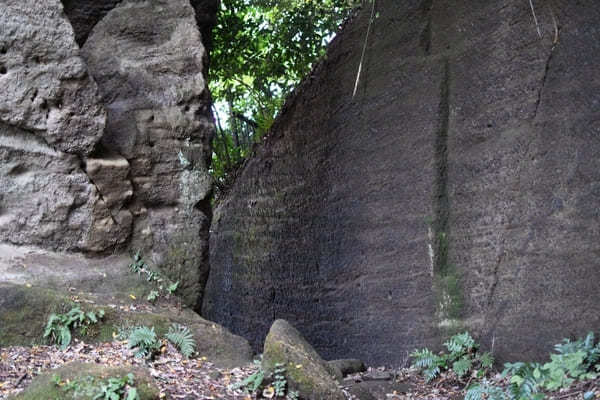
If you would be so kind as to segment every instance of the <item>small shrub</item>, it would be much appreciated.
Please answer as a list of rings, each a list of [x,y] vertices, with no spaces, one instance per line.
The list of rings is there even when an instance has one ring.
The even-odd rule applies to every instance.
[[[129,265],[130,272],[136,273],[141,276],[144,275],[147,282],[151,282],[156,284],[158,290],[151,290],[146,298],[149,302],[154,303],[162,293],[166,298],[175,293],[179,285],[179,281],[172,283],[167,279],[158,271],[152,270],[144,260],[139,250],[133,255],[133,260]]]
[[[76,380],[63,382],[60,376],[53,375],[52,380],[54,384],[62,388],[63,392],[72,392],[73,398],[91,398],[94,400],[140,400],[136,387],[134,385],[134,375],[130,373],[121,378],[113,377],[103,380],[98,380],[90,375]]]
[[[138,357],[152,358],[160,349],[160,342],[157,337],[153,327],[149,328],[145,326],[141,326],[132,330],[128,338],[128,347],[131,349],[135,349],[135,356]]]
[[[509,377],[509,386],[507,390],[490,384],[485,381],[471,386],[466,393],[465,400],[542,400],[545,396],[541,390],[554,391],[568,387],[577,380],[596,379],[600,370],[600,344],[595,344],[595,338],[593,333],[589,333],[585,338],[572,342],[565,338],[562,343],[555,345],[556,354],[550,354],[551,361],[544,364],[529,362],[506,363],[501,377]],[[588,392],[583,395],[591,400],[594,396],[594,392]]]
[[[71,328],[79,328],[82,335],[85,335],[90,325],[98,323],[104,316],[104,310],[83,312],[79,306],[75,306],[65,314],[51,314],[46,325],[43,337],[49,338],[60,346],[61,350],[66,349],[70,343],[72,338]]]
[[[299,396],[298,392],[288,390],[288,384],[285,373],[286,371],[284,364],[276,363],[273,373],[268,376],[265,376],[265,372],[262,368],[260,361],[255,361],[255,364],[259,366],[258,371],[241,381],[229,386],[229,390],[235,390],[243,388],[249,393],[257,393],[262,387],[262,397],[269,398],[284,398],[287,400],[298,400]],[[269,380],[271,384],[263,387],[264,382]]]
[[[157,300],[159,296],[159,292],[155,290],[151,290],[147,297],[147,300],[152,303],[153,303]]]
[[[166,337],[181,353],[185,358],[189,358],[193,355],[195,351],[196,343],[191,332],[187,327],[178,324],[174,324],[170,326],[170,327]]]
[[[436,378],[442,371],[451,370],[460,378],[468,374],[472,369],[478,369],[478,376],[482,377],[493,365],[494,360],[492,354],[485,352],[482,353],[478,352],[479,344],[478,346],[468,332],[455,335],[443,344],[450,353],[434,354],[431,350],[427,349],[415,350],[410,355],[413,359],[412,366],[421,371],[428,382]]]

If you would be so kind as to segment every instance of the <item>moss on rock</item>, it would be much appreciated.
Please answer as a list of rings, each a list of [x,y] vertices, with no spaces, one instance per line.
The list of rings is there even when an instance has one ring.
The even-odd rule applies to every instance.
[[[294,327],[283,320],[276,320],[273,324],[265,341],[262,365],[264,370],[268,373],[273,372],[277,364],[281,364],[285,367],[289,386],[293,390],[297,390],[302,398],[315,399],[346,399],[333,377],[336,371],[328,365]]]
[[[153,326],[158,336],[164,336],[172,323],[182,324],[190,328],[197,343],[197,352],[219,367],[229,368],[246,364],[252,361],[253,352],[245,339],[233,334],[218,324],[205,320],[189,309],[154,308],[152,312],[139,312],[119,310],[97,304],[79,304],[84,311],[96,311],[100,309],[105,311],[104,318],[96,324],[89,326],[84,336],[77,329],[72,332],[74,337],[89,342],[107,342],[113,340],[113,334],[118,332],[120,328],[144,325]],[[26,346],[46,343],[43,335],[45,326],[51,313],[65,313],[76,305],[69,296],[55,290],[11,284],[0,284],[0,347],[22,345]]]
[[[159,398],[159,390],[147,370],[136,367],[109,367],[101,365],[81,363],[77,362],[68,364],[57,369],[51,370],[35,378],[31,384],[21,393],[8,399],[17,400],[66,399],[93,399],[95,387],[108,378],[123,378],[129,373],[134,374],[134,385],[137,390],[140,400],[151,400]],[[80,383],[80,393],[75,396],[75,390],[66,390],[65,385],[59,385],[55,382],[56,378],[62,382],[71,382],[75,384]]]

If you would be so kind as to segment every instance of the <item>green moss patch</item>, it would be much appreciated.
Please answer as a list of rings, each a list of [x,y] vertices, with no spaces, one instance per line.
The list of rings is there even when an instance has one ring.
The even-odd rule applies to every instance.
[[[85,400],[92,399],[96,388],[104,381],[110,378],[125,378],[129,372],[134,375],[134,385],[141,400],[151,400],[159,398],[159,391],[152,378],[145,369],[130,367],[108,367],[96,364],[76,363],[70,363],[60,368],[49,371],[35,378],[31,384],[22,393],[8,399],[17,400],[68,399],[78,399]],[[70,385],[66,386],[67,381]]]

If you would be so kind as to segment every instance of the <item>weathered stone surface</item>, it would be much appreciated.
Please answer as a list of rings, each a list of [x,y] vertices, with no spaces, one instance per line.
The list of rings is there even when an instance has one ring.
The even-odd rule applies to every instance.
[[[52,312],[64,313],[74,306],[73,295],[77,298],[80,306],[86,309],[104,309],[105,318],[83,337],[74,331],[75,336],[87,342],[113,341],[113,333],[124,327],[141,325],[154,326],[158,335],[164,335],[173,322],[189,327],[195,338],[199,354],[220,367],[231,368],[252,362],[253,351],[247,341],[215,323],[205,320],[189,309],[177,307],[161,298],[153,307],[145,300],[148,293],[157,288],[142,277],[129,271],[128,264],[132,260],[124,255],[115,255],[105,258],[89,259],[77,254],[63,254],[25,247],[0,244],[0,346],[19,345],[30,345],[44,343],[43,335],[45,323]],[[139,310],[140,302],[144,311]]]
[[[105,110],[96,102],[97,87],[89,75],[85,63],[80,56],[78,47],[74,40],[73,31],[64,14],[59,0],[50,0],[42,2],[31,0],[6,0],[2,6],[3,11],[0,15],[0,59],[0,121],[33,132],[57,150],[70,153],[88,155],[102,136],[106,118]]]
[[[86,173],[94,184],[98,190],[107,207],[111,210],[113,217],[121,219],[127,219],[131,226],[132,217],[131,213],[125,207],[133,195],[133,188],[131,183],[128,179],[130,167],[126,159],[116,154],[103,158],[87,158],[85,163],[86,165]]]
[[[600,250],[600,190],[600,127],[597,120],[600,103],[600,43],[597,39],[600,7],[591,1],[535,5],[542,38],[538,35],[528,2],[504,0],[498,2],[440,1],[377,1],[379,18],[373,23],[356,96],[352,96],[370,9],[357,16],[334,41],[327,56],[289,101],[266,141],[249,162],[226,200],[215,210],[211,240],[211,271],[204,304],[204,314],[246,337],[258,348],[272,320],[282,317],[294,323],[325,358],[358,357],[369,363],[399,364],[414,347],[433,346],[458,329],[471,331],[502,359],[531,357],[548,352],[560,338],[600,329],[600,304],[596,300],[600,279],[597,254]]]
[[[106,113],[98,101],[97,86],[90,76],[73,37],[73,31],[63,13],[60,2],[53,0],[48,2],[12,1],[4,4],[0,20],[0,79],[3,89],[0,93],[0,180],[2,190],[0,197],[0,240],[18,244],[33,244],[53,249],[101,252],[126,242],[131,230],[131,217],[117,210],[111,215],[112,205],[107,205],[105,199],[81,168],[82,159],[93,152],[104,131]],[[117,174],[104,187],[130,184],[126,175]],[[108,167],[104,173],[112,174]]]
[[[0,122],[0,186],[2,190],[0,197],[0,240],[16,244],[32,244],[53,249],[89,251],[102,251],[125,241],[129,235],[130,225],[117,223],[106,204],[88,177],[80,168],[80,159],[76,156],[58,151],[47,145],[42,139],[30,132]]]
[[[61,399],[78,399],[91,400],[99,392],[94,392],[90,386],[86,386],[86,382],[93,378],[92,386],[99,388],[101,382],[105,382],[109,378],[124,378],[131,372],[134,376],[134,383],[140,400],[155,400],[159,398],[160,392],[149,371],[145,368],[128,366],[119,367],[77,362],[72,362],[38,376],[33,381],[23,392],[8,398],[16,400]],[[62,382],[81,382],[79,387],[82,394],[74,395],[74,391],[65,391],[63,387],[56,384],[54,379],[57,375]],[[89,394],[85,393],[88,389],[92,390]]]
[[[300,397],[310,399],[346,399],[332,375],[332,370],[328,365],[294,327],[283,320],[275,320],[265,340],[262,364],[263,369],[268,373],[273,372],[277,364],[283,364],[286,369],[286,375],[289,387],[299,392]]]
[[[112,9],[119,4],[122,0],[61,0],[66,14],[73,28],[76,41],[80,47],[82,47],[91,31],[98,22]]]
[[[106,133],[102,139],[103,147],[124,157],[130,165],[129,175],[133,185],[133,197],[128,207],[133,215],[133,230],[131,247],[142,250],[149,259],[162,266],[171,279],[180,282],[186,304],[199,308],[208,269],[207,237],[210,220],[210,209],[207,205],[212,183],[207,172],[211,153],[210,144],[214,128],[211,117],[203,64],[206,54],[195,19],[196,14],[187,0],[165,1],[131,1],[125,0],[108,12],[88,36],[82,51],[92,73],[100,88],[101,101],[109,112]]]

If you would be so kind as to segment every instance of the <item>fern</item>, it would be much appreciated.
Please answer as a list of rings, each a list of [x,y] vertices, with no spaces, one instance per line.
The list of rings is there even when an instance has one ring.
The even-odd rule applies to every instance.
[[[178,348],[181,353],[185,358],[189,358],[193,355],[195,351],[196,343],[191,332],[187,327],[176,324],[172,324],[166,336],[166,337],[174,346]]]
[[[260,369],[260,370],[253,374],[249,376],[245,379],[230,386],[229,388],[232,390],[236,390],[242,388],[246,388],[251,394],[257,391],[261,385],[264,379],[265,374],[264,370]]]
[[[473,385],[468,389],[464,400],[509,400],[509,398],[503,389],[490,383],[486,380],[484,380],[479,384]]]
[[[465,375],[472,367],[473,363],[471,359],[467,357],[463,357],[458,360],[454,362],[452,366],[452,370],[455,372],[458,377],[461,377]]]
[[[49,338],[60,345],[61,350],[66,349],[72,340],[71,328],[80,328],[82,334],[85,334],[89,325],[97,323],[104,317],[104,312],[103,310],[84,312],[79,306],[75,306],[65,314],[58,314],[52,313],[49,318],[45,328],[43,338]]]
[[[434,354],[432,351],[426,348],[425,349],[413,351],[410,355],[414,360],[412,365],[418,369],[422,369],[429,368],[439,363],[439,356]]]
[[[133,330],[129,336],[128,341],[128,347],[131,349],[136,349],[135,356],[149,358],[153,356],[160,348],[160,344],[154,331],[154,327],[149,328],[144,325]]]
[[[472,351],[477,347],[474,340],[467,331],[463,333],[452,336],[447,342],[444,343],[444,344],[450,353],[452,358],[459,358],[463,353]]]
[[[479,362],[480,360],[481,367],[486,369],[492,367],[494,363],[494,357],[489,352],[485,352],[478,355]]]

